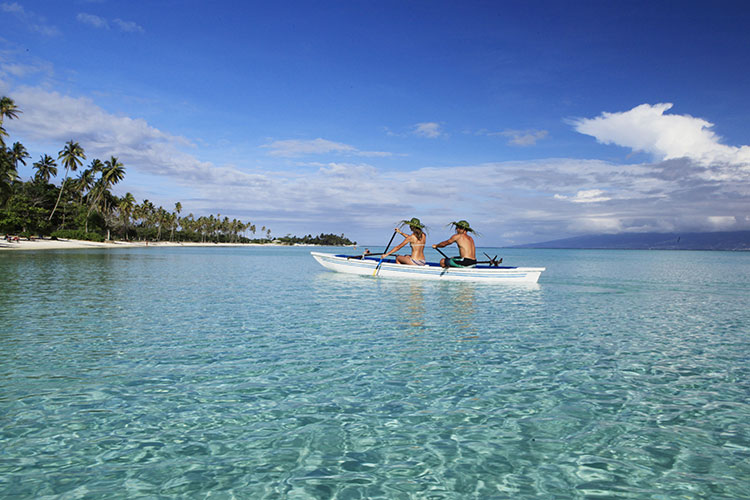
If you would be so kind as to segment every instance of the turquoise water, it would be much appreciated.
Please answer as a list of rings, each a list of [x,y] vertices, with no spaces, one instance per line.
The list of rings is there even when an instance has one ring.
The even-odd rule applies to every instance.
[[[28,252],[3,252],[0,261],[0,498],[190,498],[313,499],[750,498],[750,253],[539,250],[494,250],[510,265],[547,266],[537,286],[398,281],[331,273],[314,262],[306,248],[222,247]]]

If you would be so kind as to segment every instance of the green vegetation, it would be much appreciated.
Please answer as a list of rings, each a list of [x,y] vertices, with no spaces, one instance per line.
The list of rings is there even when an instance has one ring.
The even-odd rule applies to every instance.
[[[332,234],[321,234],[314,237],[310,235],[302,237],[291,236],[289,235],[277,239],[279,242],[290,245],[295,244],[314,245],[337,246],[350,246],[356,244],[356,242],[352,242],[342,234],[340,236]]]
[[[153,205],[148,199],[138,203],[130,192],[121,197],[113,195],[111,189],[125,178],[125,166],[114,156],[104,161],[95,158],[84,168],[86,156],[83,146],[72,140],[68,141],[56,158],[45,154],[33,166],[36,172],[31,180],[23,181],[18,176],[18,164],[26,165],[29,155],[24,146],[17,142],[7,147],[4,139],[9,136],[3,126],[4,119],[17,119],[22,112],[9,97],[1,97],[0,102],[0,232],[30,236],[41,236],[98,241],[113,239],[129,240],[257,243],[272,242],[271,229],[261,226],[259,238],[249,238],[244,236],[249,231],[254,237],[257,226],[235,219],[221,218],[220,214],[196,217],[192,213],[181,217],[182,205],[178,201],[172,211]],[[284,243],[309,243],[325,245],[341,245],[352,244],[344,236],[322,235],[314,238],[309,236],[302,238],[288,236],[281,239]],[[59,187],[51,183],[61,166],[64,173]],[[78,177],[69,177],[77,171]]]

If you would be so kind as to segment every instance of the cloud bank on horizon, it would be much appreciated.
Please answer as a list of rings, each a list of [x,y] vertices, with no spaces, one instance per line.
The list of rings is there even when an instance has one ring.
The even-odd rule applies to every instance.
[[[12,122],[10,129],[27,141],[53,146],[74,138],[86,149],[89,158],[117,156],[129,167],[145,175],[160,176],[190,192],[196,209],[253,213],[273,219],[325,220],[338,225],[350,225],[353,217],[370,221],[371,228],[378,228],[404,213],[429,214],[423,218],[437,228],[452,214],[443,201],[472,207],[468,217],[485,226],[504,225],[512,218],[517,229],[503,233],[504,242],[510,243],[556,233],[560,224],[573,233],[602,232],[749,229],[747,203],[750,192],[750,147],[733,147],[722,144],[706,120],[685,115],[664,115],[672,104],[643,104],[624,112],[604,112],[598,117],[573,120],[575,130],[598,141],[652,154],[655,162],[618,165],[595,159],[546,159],[440,167],[418,166],[410,170],[389,172],[367,163],[346,161],[346,157],[387,156],[392,152],[365,152],[352,145],[320,138],[309,140],[281,139],[257,146],[269,157],[305,158],[300,171],[267,170],[250,173],[238,165],[218,165],[198,158],[195,141],[158,130],[142,119],[111,115],[86,97],[74,98],[38,88],[21,87],[10,92],[23,112],[22,119]],[[719,196],[727,200],[725,212],[705,212],[705,203]],[[333,155],[338,159],[321,162],[317,157]]]

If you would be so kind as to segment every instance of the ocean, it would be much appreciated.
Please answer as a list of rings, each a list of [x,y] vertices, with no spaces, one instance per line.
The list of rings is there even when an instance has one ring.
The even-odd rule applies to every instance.
[[[750,498],[750,252],[482,249],[505,258],[504,265],[547,267],[537,285],[423,282],[335,274],[318,266],[305,247],[171,247],[0,253],[0,498],[432,499],[639,498],[723,499]]]

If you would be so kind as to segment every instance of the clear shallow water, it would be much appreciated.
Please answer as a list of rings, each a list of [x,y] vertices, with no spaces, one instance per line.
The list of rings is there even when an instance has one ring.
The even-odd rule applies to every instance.
[[[547,266],[537,287],[381,280],[331,273],[316,264],[306,248],[132,248],[120,251],[8,252],[0,254],[0,498],[99,498],[103,497],[352,499],[377,498],[750,498],[750,257],[749,253],[531,250],[497,250],[509,265]]]

